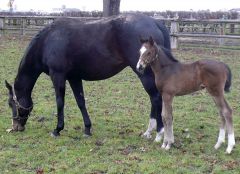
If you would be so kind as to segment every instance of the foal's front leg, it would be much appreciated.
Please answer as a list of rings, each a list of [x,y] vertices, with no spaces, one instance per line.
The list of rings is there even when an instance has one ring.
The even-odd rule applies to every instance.
[[[166,150],[169,150],[171,148],[171,144],[175,143],[174,142],[173,127],[172,121],[173,122],[172,110],[172,106],[173,96],[172,96],[168,94],[163,94],[163,115],[164,133],[164,139],[163,143],[161,147],[162,148]]]

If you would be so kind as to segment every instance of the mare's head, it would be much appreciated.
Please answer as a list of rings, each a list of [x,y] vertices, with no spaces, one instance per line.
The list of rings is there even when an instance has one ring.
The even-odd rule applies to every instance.
[[[151,36],[150,35],[149,39],[140,39],[141,45],[142,43],[139,53],[140,51],[140,55],[139,60],[137,64],[136,68],[138,72],[143,73],[146,67],[150,65],[151,63],[155,61],[158,55],[158,49],[157,45]]]
[[[12,113],[12,131],[24,131],[25,129],[25,125],[27,121],[29,116],[32,109],[32,105],[27,107],[23,106],[19,101],[19,100],[16,95],[16,90],[15,92],[14,86],[10,85],[6,80],[5,83],[5,84],[7,88],[9,91],[9,97],[8,102],[10,109],[11,107]]]

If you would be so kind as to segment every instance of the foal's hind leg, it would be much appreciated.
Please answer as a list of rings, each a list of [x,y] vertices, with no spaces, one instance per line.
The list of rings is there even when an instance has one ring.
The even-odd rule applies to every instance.
[[[88,114],[85,103],[84,93],[83,91],[82,80],[68,80],[73,91],[76,101],[81,112],[83,117],[85,128],[85,129],[84,133],[88,136],[92,135],[91,134],[91,121]]]
[[[219,96],[215,96],[214,99],[215,102],[218,107],[220,112],[220,116],[224,118],[222,118],[222,124],[221,122],[220,128],[218,140],[215,146],[216,149],[220,147],[221,145],[225,140],[225,124],[226,126],[226,127],[228,135],[228,146],[226,150],[227,153],[231,153],[232,150],[235,145],[235,140],[233,127],[232,116],[232,110],[226,101],[223,95]]]

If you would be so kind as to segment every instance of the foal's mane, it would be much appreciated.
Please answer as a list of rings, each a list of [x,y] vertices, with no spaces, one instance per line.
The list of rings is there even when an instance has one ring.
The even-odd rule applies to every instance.
[[[160,51],[164,52],[162,53],[165,54],[171,61],[175,62],[179,62],[172,54],[171,50],[168,49],[162,46],[158,45],[155,43],[157,48],[158,48],[158,53]]]

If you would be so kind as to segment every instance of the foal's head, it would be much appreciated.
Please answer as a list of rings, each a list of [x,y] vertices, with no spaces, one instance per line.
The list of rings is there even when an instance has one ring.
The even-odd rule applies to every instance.
[[[143,40],[145,39],[140,39],[140,41],[142,44],[142,45],[140,49],[140,55],[139,60],[137,64],[136,68],[138,72],[143,73],[144,69],[153,62],[155,61],[158,55],[158,49],[157,45],[154,41],[152,37],[150,35],[149,39]]]

